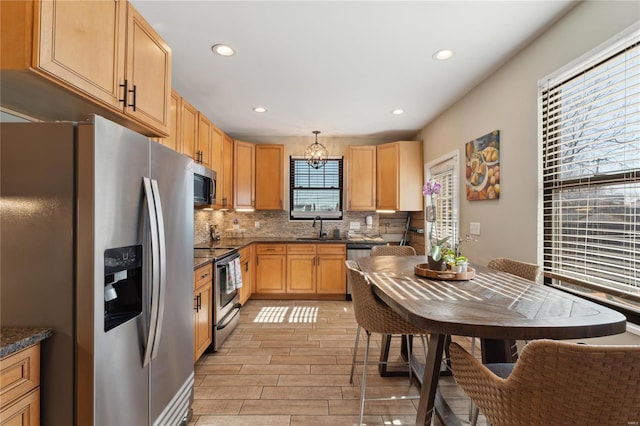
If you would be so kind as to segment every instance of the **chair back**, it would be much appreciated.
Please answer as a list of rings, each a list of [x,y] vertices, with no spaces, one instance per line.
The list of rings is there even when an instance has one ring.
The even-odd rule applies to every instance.
[[[508,378],[502,379],[496,376],[460,346],[454,343],[450,345],[451,362],[455,380],[479,407],[491,423],[496,426],[505,425],[627,425],[637,423],[640,418],[640,346],[617,346],[585,345],[547,340],[535,340],[526,345]]]
[[[416,252],[414,248],[410,246],[394,246],[380,245],[376,245],[371,248],[371,256],[415,256]]]
[[[356,262],[348,259],[345,263],[351,280],[351,290],[354,312],[356,320],[360,326],[369,332],[385,334],[419,334],[424,333],[424,331],[412,326],[395,313],[383,302],[374,295],[368,279],[360,270]]]
[[[490,261],[488,265],[489,268],[505,272],[527,279],[534,281],[537,281],[541,274],[541,269],[538,265],[519,261],[507,258],[497,258]]]

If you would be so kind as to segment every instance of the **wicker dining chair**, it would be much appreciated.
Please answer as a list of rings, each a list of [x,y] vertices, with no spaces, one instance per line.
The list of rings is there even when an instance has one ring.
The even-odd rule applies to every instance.
[[[505,272],[527,279],[534,281],[537,281],[541,274],[541,269],[538,265],[515,260],[507,258],[495,258],[489,262],[488,266],[489,268]]]
[[[403,319],[388,306],[376,297],[366,276],[360,270],[356,262],[348,259],[346,263],[347,271],[351,278],[353,307],[358,327],[356,335],[350,379],[350,383],[353,383],[353,378],[360,334],[360,328],[364,329],[367,335],[360,392],[360,411],[359,424],[362,425],[365,401],[382,400],[417,399],[419,397],[400,397],[396,396],[387,398],[366,398],[367,368],[371,334],[375,333],[386,334],[400,334],[407,337],[408,360],[411,360],[411,347],[408,341],[408,335],[422,335],[425,331],[412,325]],[[409,365],[409,383],[412,379],[411,368]],[[426,352],[426,346],[423,339],[423,344]]]
[[[492,259],[487,266],[492,269],[512,274],[520,277],[526,279],[537,281],[543,271],[538,265],[502,257]],[[513,364],[505,363],[499,364],[491,364],[487,366],[493,372],[504,378],[510,374]],[[474,406],[471,401],[469,409],[470,426],[475,426],[479,413],[479,408]],[[471,343],[471,354],[475,355],[476,340],[473,336]]]
[[[542,339],[530,342],[524,348],[510,375],[505,379],[498,377],[455,342],[450,344],[451,362],[455,380],[494,426],[531,425],[637,425],[640,420],[640,346],[583,345]]]
[[[371,256],[415,256],[416,252],[414,248],[410,246],[398,246],[380,245],[376,245],[371,248]]]

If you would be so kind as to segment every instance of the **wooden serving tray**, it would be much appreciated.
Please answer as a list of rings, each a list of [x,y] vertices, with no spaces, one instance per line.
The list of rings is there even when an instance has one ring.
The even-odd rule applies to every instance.
[[[434,278],[444,280],[462,281],[467,280],[472,280],[475,276],[475,269],[468,267],[467,272],[457,273],[450,270],[444,271],[438,271],[429,269],[429,263],[422,263],[415,265],[414,270],[415,274],[421,276],[428,278]]]

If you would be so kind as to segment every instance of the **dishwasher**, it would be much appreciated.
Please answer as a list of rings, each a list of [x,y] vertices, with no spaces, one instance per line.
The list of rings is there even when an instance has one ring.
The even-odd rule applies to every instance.
[[[371,252],[371,247],[376,244],[365,242],[354,242],[350,243],[348,242],[346,246],[347,250],[347,260],[356,260],[363,257],[369,257]],[[350,283],[351,280],[349,275],[347,275],[347,280],[346,301],[352,301]]]

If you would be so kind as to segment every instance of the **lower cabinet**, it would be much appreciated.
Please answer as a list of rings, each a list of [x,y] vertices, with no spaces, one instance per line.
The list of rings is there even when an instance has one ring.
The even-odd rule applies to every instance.
[[[242,279],[243,284],[239,291],[240,304],[244,305],[246,301],[250,298],[253,292],[254,270],[254,264],[255,264],[253,251],[255,246],[250,245],[239,250]]]
[[[212,308],[213,304],[213,296],[212,264],[208,264],[195,270],[194,275],[194,364],[200,357],[213,341],[213,312]]]
[[[0,360],[0,424],[4,426],[14,425],[27,426],[33,426],[40,425],[40,344],[38,343],[6,357]]]
[[[285,284],[286,280],[286,244],[256,244],[256,293],[286,293],[286,288]]]
[[[256,249],[256,295],[265,294],[310,295],[346,295],[346,273],[344,263],[346,259],[346,244],[335,244],[323,243],[321,244],[257,244]]]

